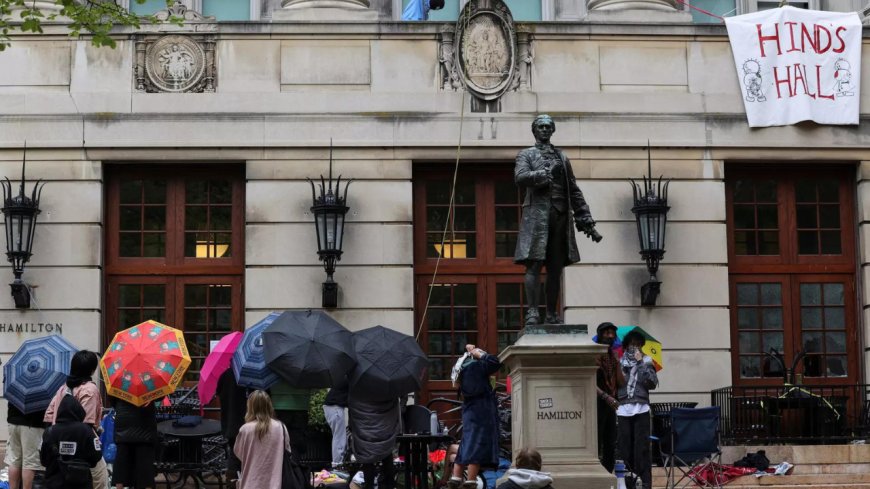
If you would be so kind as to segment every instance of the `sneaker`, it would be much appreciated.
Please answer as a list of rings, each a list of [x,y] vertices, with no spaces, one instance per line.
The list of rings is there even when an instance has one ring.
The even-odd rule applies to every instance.
[[[462,486],[462,479],[461,479],[457,477],[452,477],[448,480],[446,488],[451,489],[460,489]]]
[[[461,489],[478,489],[478,483],[475,479],[474,481],[466,481],[461,487]]]

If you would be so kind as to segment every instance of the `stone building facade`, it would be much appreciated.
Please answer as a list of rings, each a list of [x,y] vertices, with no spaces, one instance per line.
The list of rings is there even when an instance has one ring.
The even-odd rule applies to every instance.
[[[521,272],[508,258],[519,205],[511,179],[515,153],[533,143],[529,124],[537,113],[551,113],[558,125],[553,141],[566,152],[605,240],[599,244],[580,238],[582,262],[566,270],[563,304],[568,321],[594,326],[603,321],[642,326],[666,345],[665,368],[655,400],[710,401],[710,389],[779,375],[759,354],[770,346],[786,349],[788,357],[805,346],[817,354],[812,373],[822,382],[863,382],[865,378],[870,240],[870,137],[864,125],[834,127],[809,124],[763,129],[749,129],[724,25],[693,23],[691,14],[672,1],[595,2],[544,0],[540,22],[512,21],[505,32],[506,59],[495,57],[497,79],[478,79],[476,91],[463,89],[474,74],[456,73],[454,50],[462,48],[456,22],[402,22],[396,19],[401,2],[372,1],[370,7],[346,8],[341,21],[314,6],[298,5],[295,13],[263,1],[256,22],[218,21],[187,11],[185,26],[145,27],[139,32],[117,32],[117,48],[93,48],[86,39],[69,40],[60,25],[48,26],[44,35],[17,35],[0,59],[0,173],[18,179],[26,141],[27,178],[46,181],[33,256],[23,276],[35,293],[31,310],[15,310],[11,297],[0,293],[0,356],[5,361],[24,339],[58,330],[81,348],[102,349],[113,331],[138,318],[154,317],[186,330],[196,356],[224,331],[244,328],[273,310],[318,308],[324,272],[317,260],[309,179],[327,173],[331,139],[335,173],[352,179],[343,258],[335,276],[340,286],[339,307],[331,313],[351,330],[381,324],[419,336],[433,358],[432,392],[446,391],[442,370],[459,345],[472,341],[494,350],[510,342],[519,328]],[[639,256],[629,180],[647,173],[647,140],[651,146],[652,172],[671,179],[667,251],[661,266],[662,291],[656,307],[640,307],[639,289],[649,276]],[[445,198],[458,153],[460,163],[455,232],[449,252],[440,245]],[[445,256],[424,318],[435,258]],[[853,11],[861,5],[831,1],[820,7]],[[870,77],[864,66],[862,109]],[[480,94],[505,81],[492,96]]]

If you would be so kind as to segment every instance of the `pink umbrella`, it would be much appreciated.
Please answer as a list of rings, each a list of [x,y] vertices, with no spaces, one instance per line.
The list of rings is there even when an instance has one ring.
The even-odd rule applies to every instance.
[[[207,405],[215,395],[219,378],[230,366],[232,357],[243,337],[243,334],[239,332],[233,332],[223,337],[209,354],[206,358],[201,369],[198,387],[200,402],[202,406]]]

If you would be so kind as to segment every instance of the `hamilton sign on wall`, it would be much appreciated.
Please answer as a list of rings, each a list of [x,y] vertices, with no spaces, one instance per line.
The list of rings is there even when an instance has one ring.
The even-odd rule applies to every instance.
[[[725,19],[749,125],[755,127],[787,125],[806,120],[811,120],[821,124],[859,124],[859,95],[861,66],[862,25],[857,13],[839,13],[784,7]]]

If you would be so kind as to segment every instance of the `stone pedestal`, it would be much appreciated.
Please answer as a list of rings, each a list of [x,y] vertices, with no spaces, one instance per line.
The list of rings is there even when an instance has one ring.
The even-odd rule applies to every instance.
[[[370,8],[368,0],[283,0],[281,9],[275,10],[272,15],[272,20],[314,21],[319,22],[342,21],[378,21],[378,12]]]
[[[593,489],[609,489],[615,485],[615,477],[605,471],[598,460],[597,433],[596,358],[606,351],[606,347],[593,343],[585,325],[568,325],[552,326],[544,325],[525,331],[516,343],[501,353],[500,360],[507,365],[512,384],[512,448],[515,456],[520,449],[530,447],[540,451],[544,464],[544,471],[551,472],[555,480],[554,487]]]

